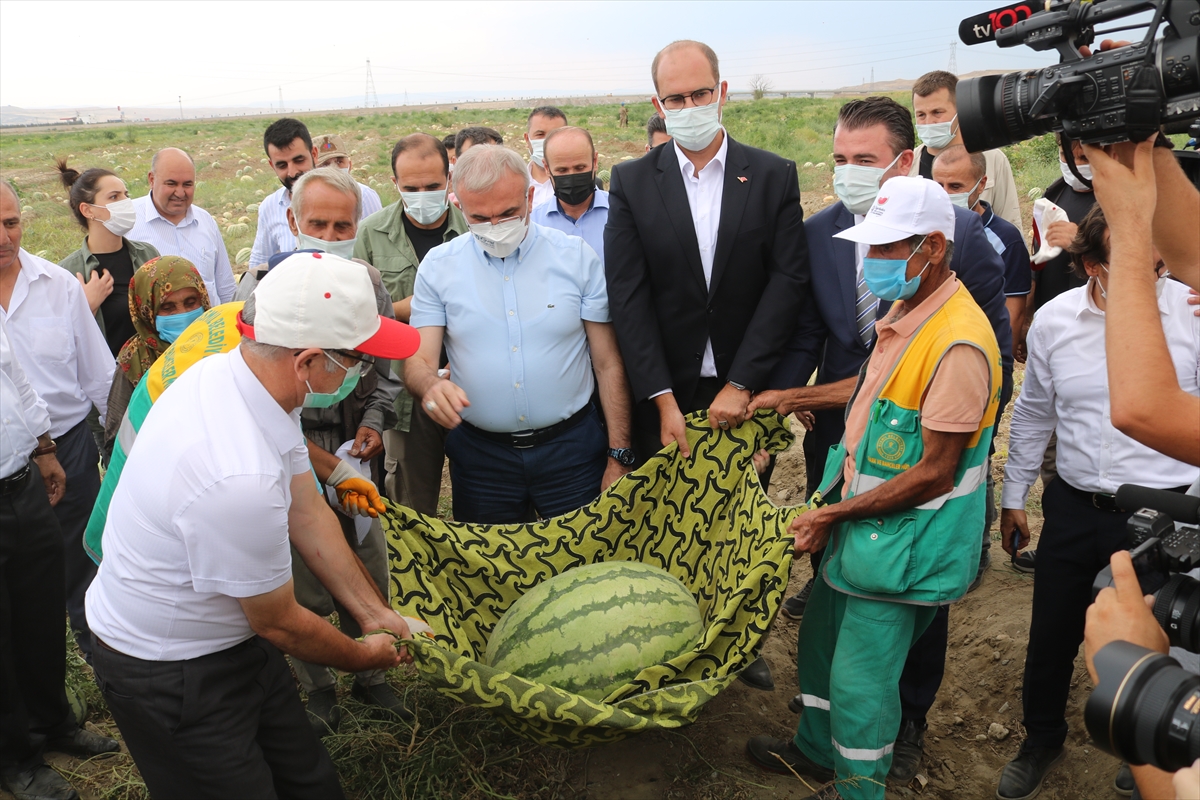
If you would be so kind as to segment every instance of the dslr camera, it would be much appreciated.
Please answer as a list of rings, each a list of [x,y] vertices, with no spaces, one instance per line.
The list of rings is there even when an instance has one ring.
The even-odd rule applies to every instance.
[[[1200,117],[1200,0],[1028,0],[961,21],[959,37],[967,46],[992,41],[1002,48],[1024,45],[1038,51],[1057,49],[1061,62],[1041,69],[972,78],[959,83],[956,91],[960,126],[966,148],[973,152],[997,148],[1055,131],[1067,138],[1096,145],[1143,140],[1160,130],[1166,133],[1186,133],[1190,122]],[[1100,37],[1145,26],[1147,30],[1143,41],[1086,56],[1080,50]],[[1098,25],[1140,14],[1152,14],[1151,21],[1096,30]],[[1155,38],[1164,22],[1164,35]]]
[[[1191,765],[1200,755],[1200,676],[1184,671],[1173,658],[1118,640],[1102,648],[1092,659],[1100,681],[1085,705],[1084,717],[1089,733],[1098,747],[1133,764],[1147,764],[1172,772]],[[1117,491],[1117,505],[1123,508],[1140,508],[1127,522],[1132,559],[1143,594],[1155,594],[1154,617],[1168,634],[1171,645],[1200,653],[1200,582],[1183,573],[1200,566],[1200,509],[1200,499],[1126,484]],[[1111,567],[1104,568],[1093,583],[1094,594],[1112,583]]]

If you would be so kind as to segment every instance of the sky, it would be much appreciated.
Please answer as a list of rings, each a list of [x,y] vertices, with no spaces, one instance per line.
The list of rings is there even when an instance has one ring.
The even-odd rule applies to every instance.
[[[585,2],[389,2],[177,1],[139,2],[65,2],[0,0],[0,104],[31,108],[96,107],[176,107],[181,96],[183,107],[275,106],[282,91],[285,109],[334,100],[361,106],[366,88],[366,62],[369,58],[380,103],[445,101],[578,94],[651,94],[649,66],[655,52],[674,39],[695,38],[713,46],[732,91],[747,90],[754,75],[763,75],[776,90],[830,89],[870,81],[909,78],[947,66],[960,19],[1002,6],[1003,2],[968,0],[792,0],[788,2]],[[960,43],[957,47],[957,71],[1031,69],[1057,61],[1053,54]]]

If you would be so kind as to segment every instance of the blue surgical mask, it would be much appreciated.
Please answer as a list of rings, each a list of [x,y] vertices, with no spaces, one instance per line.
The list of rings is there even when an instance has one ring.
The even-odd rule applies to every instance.
[[[939,151],[949,146],[953,140],[957,131],[954,123],[957,119],[957,113],[950,121],[930,124],[918,124],[916,128],[918,137],[928,147]]]
[[[964,193],[948,194],[949,198],[952,204],[959,207],[970,210],[978,203],[979,199],[978,197],[974,203],[969,202],[970,197],[978,187],[983,178],[981,178],[971,189]]]
[[[720,116],[720,85],[719,82],[709,105],[687,107],[675,110],[664,109],[666,131],[682,149],[692,152],[702,151],[712,143],[722,128]]]
[[[400,192],[403,201],[405,213],[416,223],[420,225],[429,225],[434,223],[444,215],[448,207],[447,200],[447,190],[412,192]]]
[[[314,392],[310,384],[306,381],[309,390],[305,397],[302,405],[306,408],[329,408],[343,401],[353,392],[359,381],[361,372],[361,364],[357,363],[348,368],[339,363],[326,352],[322,351],[326,358],[338,367],[346,371],[343,382],[335,392],[329,393]]]
[[[311,249],[321,251],[349,260],[353,257],[353,252],[356,240],[352,239],[340,241],[326,241],[301,233],[297,237],[297,250]]]
[[[884,168],[850,164],[837,165],[834,169],[834,191],[843,204],[852,214],[861,215],[868,211],[878,194],[882,176],[898,162],[900,154],[892,162]]]
[[[891,301],[905,300],[913,296],[918,291],[921,277],[931,262],[927,262],[918,275],[910,279],[906,278],[907,265],[912,256],[907,259],[889,259],[863,258],[863,277],[870,292],[882,300]],[[916,249],[918,251],[925,241],[924,237]]]
[[[190,324],[200,317],[206,310],[202,307],[198,307],[194,310],[172,315],[157,315],[155,321],[155,325],[161,339],[168,342],[174,342]]]

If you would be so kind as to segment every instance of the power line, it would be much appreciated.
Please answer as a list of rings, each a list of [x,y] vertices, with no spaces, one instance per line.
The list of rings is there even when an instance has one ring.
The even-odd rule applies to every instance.
[[[364,108],[378,107],[379,105],[371,67],[371,63],[368,58],[366,61],[366,84],[364,100]]]
[[[956,47],[957,43],[951,42],[949,45],[950,50],[947,71],[953,75],[957,75],[958,69],[956,57]]]

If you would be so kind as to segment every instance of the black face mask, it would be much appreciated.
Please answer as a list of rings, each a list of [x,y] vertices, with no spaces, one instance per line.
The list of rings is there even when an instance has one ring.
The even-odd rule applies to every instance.
[[[578,205],[587,200],[595,192],[594,174],[590,172],[562,175],[551,175],[555,197],[565,205]]]

